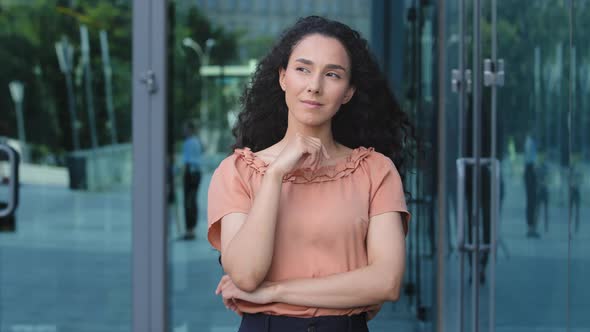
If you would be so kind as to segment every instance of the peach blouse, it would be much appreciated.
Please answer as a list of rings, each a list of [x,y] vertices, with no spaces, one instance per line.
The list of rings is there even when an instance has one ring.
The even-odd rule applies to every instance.
[[[371,148],[358,147],[349,156],[338,163],[315,170],[297,170],[284,177],[279,206],[273,261],[265,280],[272,281],[321,277],[358,269],[368,265],[366,239],[370,218],[383,213],[396,211],[402,213],[405,231],[410,217],[406,205],[401,179],[395,166],[389,158]],[[208,206],[208,239],[213,247],[221,251],[220,233],[222,216],[232,213],[249,213],[268,164],[258,157],[249,148],[235,150],[234,154],[223,160],[214,173],[209,187]],[[282,303],[274,303],[262,305],[239,301],[237,306],[242,312],[307,317],[334,315],[349,315],[376,310],[376,306],[347,309],[330,309],[298,306]]]

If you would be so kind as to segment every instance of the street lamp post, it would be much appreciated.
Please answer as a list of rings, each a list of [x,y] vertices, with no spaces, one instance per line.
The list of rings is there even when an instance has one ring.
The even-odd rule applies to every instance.
[[[542,67],[541,56],[541,48],[537,45],[534,50],[534,74],[533,72],[534,80],[534,113],[535,135],[540,143],[541,141],[541,137],[545,136],[543,123],[542,118],[544,111],[541,100]],[[543,139],[543,148],[546,149],[545,141]]]
[[[205,142],[205,146],[210,147],[210,133],[209,129],[210,125],[209,122],[208,99],[208,93],[204,76],[200,74],[201,78],[201,91],[202,97],[200,113],[201,115],[201,135]],[[203,67],[209,65],[209,57],[211,49],[215,46],[216,41],[210,38],[206,40],[205,52],[199,44],[190,37],[183,38],[183,45],[193,50],[198,56]]]
[[[581,113],[582,118],[580,122],[582,124],[583,128],[590,123],[588,108],[588,101],[590,94],[590,63],[586,63],[581,67],[579,76],[581,81],[582,99],[582,106],[581,110],[583,110],[582,115]],[[590,142],[590,130],[581,129],[586,133],[587,137],[582,142]],[[588,151],[590,147],[589,147],[587,143],[583,144],[584,150]]]
[[[590,121],[588,120],[588,116],[590,112],[588,112],[588,101],[590,98],[590,63],[586,63],[580,66],[579,81],[580,79],[581,101],[581,106],[580,110],[583,112],[578,112],[579,116],[579,120],[578,124],[581,128],[582,133],[585,133],[586,138],[583,138],[584,134],[579,134],[582,139],[578,141],[582,145],[582,149],[586,152],[582,155],[587,155],[589,148],[588,143],[584,144],[583,142],[590,142],[590,131],[586,130],[585,126],[587,126]]]
[[[88,30],[85,25],[80,25],[81,46],[82,60],[84,68],[85,86],[87,110],[88,114],[91,138],[92,147],[94,150],[98,148],[98,139],[97,134],[95,117],[93,96],[92,85],[92,74],[90,60],[90,47],[89,43]]]
[[[105,75],[105,86],[106,100],[107,112],[109,119],[109,127],[111,135],[111,142],[113,145],[117,144],[118,139],[117,134],[116,118],[115,118],[113,101],[112,90],[112,69],[110,59],[110,55],[109,50],[107,32],[104,30],[100,30],[100,41],[104,75]]]
[[[22,107],[24,96],[24,84],[19,81],[13,81],[9,83],[9,87],[10,93],[14,103],[17,117],[18,136],[21,144],[21,149],[23,162],[29,162],[29,153],[26,141],[26,136],[24,122],[23,107]]]
[[[72,131],[72,138],[74,151],[79,150],[80,148],[78,129],[78,122],[76,112],[74,89],[72,80],[73,56],[73,46],[68,42],[67,37],[63,36],[61,41],[55,43],[55,47],[60,69],[64,75],[66,80],[66,86],[68,97],[68,108],[70,115]]]

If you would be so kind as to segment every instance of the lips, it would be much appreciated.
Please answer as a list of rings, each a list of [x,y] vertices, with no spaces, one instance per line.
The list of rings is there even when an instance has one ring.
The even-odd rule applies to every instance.
[[[320,103],[312,100],[304,100],[301,102],[311,107],[312,107],[316,108],[321,106],[324,105]]]

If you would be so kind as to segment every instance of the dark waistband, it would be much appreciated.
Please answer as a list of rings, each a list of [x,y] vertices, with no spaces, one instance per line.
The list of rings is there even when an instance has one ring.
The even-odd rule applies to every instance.
[[[348,316],[322,316],[307,318],[271,315],[260,313],[255,314],[244,314],[242,320],[242,326],[259,327],[255,330],[274,332],[275,331],[287,332],[292,331],[315,331],[319,332],[328,330],[331,331],[353,332],[362,331],[367,331],[367,322],[366,313],[364,313]],[[249,329],[244,330],[249,331]]]

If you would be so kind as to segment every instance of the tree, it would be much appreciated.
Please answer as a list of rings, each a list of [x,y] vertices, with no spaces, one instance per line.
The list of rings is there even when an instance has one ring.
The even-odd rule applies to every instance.
[[[25,120],[28,134],[27,141],[33,145],[34,157],[41,158],[40,152],[61,154],[72,149],[71,123],[68,111],[64,76],[60,71],[54,44],[64,36],[75,46],[76,66],[79,60],[79,24],[86,24],[89,28],[91,49],[92,69],[94,73],[93,87],[99,137],[99,143],[107,143],[106,118],[102,69],[98,33],[99,29],[106,29],[111,37],[110,44],[115,86],[115,108],[118,119],[119,131],[124,141],[129,141],[131,133],[130,129],[131,97],[129,90],[131,71],[131,9],[126,2],[116,4],[101,2],[94,4],[83,2],[72,7],[67,7],[70,1],[38,0],[31,3],[14,5],[3,5],[0,10],[0,41],[4,47],[0,50],[0,58],[5,65],[0,68],[0,108],[9,110],[14,108],[6,87],[9,81],[16,79],[25,82]],[[88,120],[82,109],[78,109],[82,148],[89,147]],[[15,123],[14,112],[1,112],[0,117],[1,122]],[[9,126],[3,135],[16,137],[14,126]],[[77,103],[82,104],[83,93],[77,93]]]

